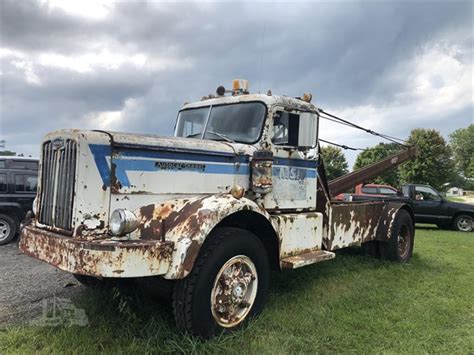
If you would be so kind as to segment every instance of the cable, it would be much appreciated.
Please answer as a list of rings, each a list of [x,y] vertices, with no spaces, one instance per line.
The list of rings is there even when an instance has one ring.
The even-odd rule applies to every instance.
[[[332,145],[342,148],[346,150],[352,150],[356,151],[359,150],[363,151],[367,149],[360,148],[348,147],[350,146],[343,145],[336,143],[332,142],[319,138],[319,141]]]
[[[321,115],[319,116],[330,121],[348,126],[364,131],[368,133],[382,138],[407,148],[408,147],[405,140],[395,137],[377,132],[367,128],[363,127],[341,118],[324,111],[323,109],[319,108],[320,113],[324,114],[325,116]]]

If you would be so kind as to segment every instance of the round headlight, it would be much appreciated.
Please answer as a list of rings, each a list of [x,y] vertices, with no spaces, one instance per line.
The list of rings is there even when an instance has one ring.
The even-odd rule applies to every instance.
[[[118,209],[114,210],[111,216],[109,225],[111,233],[118,236],[129,233],[136,229],[138,226],[138,221],[135,215],[131,212],[125,209]]]

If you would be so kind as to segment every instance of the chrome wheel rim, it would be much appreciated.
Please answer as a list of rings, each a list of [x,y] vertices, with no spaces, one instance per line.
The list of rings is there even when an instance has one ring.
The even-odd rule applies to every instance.
[[[407,225],[403,225],[400,230],[399,234],[398,235],[398,248],[400,257],[403,259],[408,255],[410,247],[410,242],[411,236],[410,231]]]
[[[10,224],[6,221],[2,219],[0,219],[0,241],[7,239],[10,234],[11,229]]]
[[[471,219],[467,217],[463,217],[463,218],[458,219],[457,226],[460,231],[464,231],[466,232],[471,231],[472,227],[472,221]]]
[[[234,327],[243,321],[250,311],[256,299],[258,284],[258,277],[255,265],[249,257],[242,255],[238,255],[228,260],[221,268],[217,274],[214,282],[211,294],[211,312],[216,322],[221,326],[227,328]]]

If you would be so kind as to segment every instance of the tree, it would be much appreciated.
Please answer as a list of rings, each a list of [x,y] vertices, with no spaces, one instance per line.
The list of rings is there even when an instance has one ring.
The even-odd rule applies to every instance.
[[[6,150],[4,151],[0,151],[0,157],[1,155],[6,156],[15,156],[16,154],[15,152]]]
[[[402,149],[398,144],[392,143],[380,143],[374,147],[369,148],[361,152],[357,157],[353,169],[356,170],[378,161],[387,157]],[[397,168],[392,170],[365,182],[367,183],[371,183],[391,185],[391,186],[398,187],[400,182],[399,172]]]
[[[330,146],[321,147],[321,153],[323,158],[326,174],[328,181],[332,180],[345,174],[348,173],[348,164],[344,155],[341,148]]]
[[[470,168],[474,155],[474,124],[472,124],[467,127],[459,129],[453,132],[449,135],[450,139],[450,143],[453,153],[454,161],[457,169],[464,177],[469,178],[474,178]]]
[[[440,190],[444,184],[451,181],[454,176],[454,164],[451,158],[452,152],[445,140],[438,131],[431,129],[413,129],[407,142],[411,145],[418,145],[420,152],[420,156],[416,159],[407,162],[400,166],[400,171],[401,181],[409,183],[428,184]]]

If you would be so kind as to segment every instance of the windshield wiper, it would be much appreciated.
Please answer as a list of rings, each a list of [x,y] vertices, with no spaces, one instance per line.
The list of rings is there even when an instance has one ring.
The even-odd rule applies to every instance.
[[[216,132],[212,131],[208,131],[210,130],[206,131],[206,133],[208,133],[213,134],[227,141],[228,142],[235,143],[235,141],[229,137],[221,133]]]
[[[199,133],[191,134],[187,135],[186,138],[189,138],[196,137],[203,134],[201,133],[203,132],[197,132]]]

